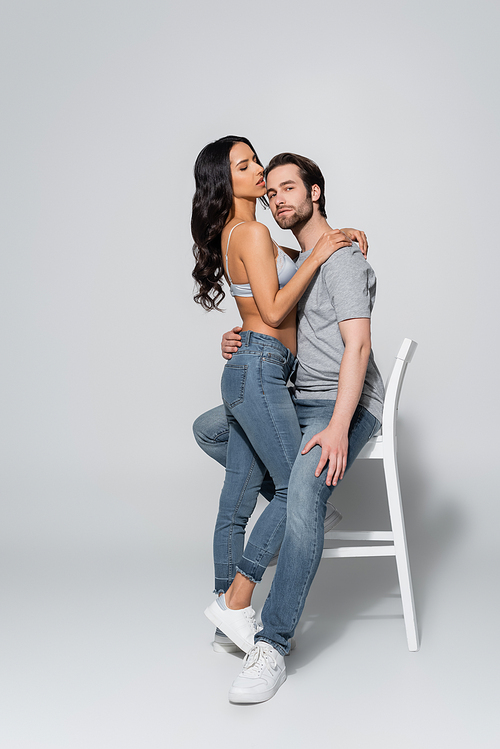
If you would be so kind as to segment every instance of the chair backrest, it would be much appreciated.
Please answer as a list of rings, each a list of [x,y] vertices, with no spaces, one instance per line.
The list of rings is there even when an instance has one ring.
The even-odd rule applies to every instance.
[[[383,412],[382,427],[382,433],[384,437],[384,441],[394,439],[396,435],[396,420],[400,394],[407,366],[412,359],[418,344],[413,340],[406,338],[403,342],[397,355],[396,360],[386,386]]]

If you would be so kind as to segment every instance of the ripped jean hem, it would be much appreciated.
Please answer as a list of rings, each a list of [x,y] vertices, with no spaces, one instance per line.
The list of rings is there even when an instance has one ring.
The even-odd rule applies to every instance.
[[[222,578],[217,578],[215,581],[215,587],[213,592],[217,597],[221,594],[225,594],[228,590],[234,580],[234,577],[230,579]],[[254,584],[261,582],[264,571],[265,573],[265,568],[262,568],[259,579],[251,573],[247,572],[238,566],[236,566],[236,572],[238,572],[244,577]]]
[[[235,570],[238,572],[252,583],[257,584],[262,581],[257,579],[250,574],[241,569],[238,565]]]

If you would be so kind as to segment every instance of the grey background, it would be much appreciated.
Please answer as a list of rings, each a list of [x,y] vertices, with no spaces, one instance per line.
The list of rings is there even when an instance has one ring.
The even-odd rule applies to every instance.
[[[487,1],[300,3],[183,2],[32,2],[5,3],[0,13],[2,97],[2,323],[0,576],[2,593],[0,690],[4,712],[0,733],[5,748],[217,746],[222,726],[245,747],[264,740],[277,747],[333,738],[343,747],[495,746],[498,591],[498,385],[498,5]],[[193,160],[206,142],[229,133],[249,136],[264,163],[278,151],[293,150],[318,160],[327,179],[327,208],[331,224],[365,228],[379,282],[373,334],[375,355],[385,378],[404,336],[420,344],[407,376],[400,409],[400,465],[422,643],[420,654],[407,653],[392,560],[332,560],[322,566],[308,602],[287,684],[272,702],[248,710],[227,705],[226,690],[239,669],[238,658],[213,655],[203,609],[211,597],[211,534],[223,472],[194,445],[190,424],[199,413],[219,402],[220,334],[239,322],[233,300],[227,299],[227,313],[207,315],[192,302],[190,216]],[[382,474],[375,465],[359,465],[337,493],[336,502],[346,517],[343,527],[384,527]],[[294,238],[273,228],[275,238],[290,244]],[[264,582],[256,597],[262,603],[270,581]],[[273,227],[269,211],[258,216]]]

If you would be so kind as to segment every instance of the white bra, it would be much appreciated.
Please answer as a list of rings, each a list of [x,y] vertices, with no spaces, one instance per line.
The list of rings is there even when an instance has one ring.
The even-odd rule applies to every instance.
[[[276,264],[279,286],[280,289],[284,287],[297,271],[297,268],[294,262],[277,244],[274,240],[272,240],[277,248],[278,254],[276,260]],[[236,227],[247,222],[241,222],[232,227],[228,239],[225,256],[226,270],[230,285],[230,292],[233,297],[253,297],[253,293],[249,283],[243,284],[234,284],[231,279],[228,267],[228,254],[229,244],[232,233]]]

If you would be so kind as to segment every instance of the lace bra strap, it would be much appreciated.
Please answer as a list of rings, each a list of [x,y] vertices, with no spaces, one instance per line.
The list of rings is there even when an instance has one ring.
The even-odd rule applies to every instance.
[[[227,243],[225,257],[226,266],[226,270],[228,278],[230,285],[233,285],[229,272],[228,265],[228,254],[229,244],[231,237],[232,233],[236,227],[245,223],[247,222],[241,222],[233,226],[230,232]]]

